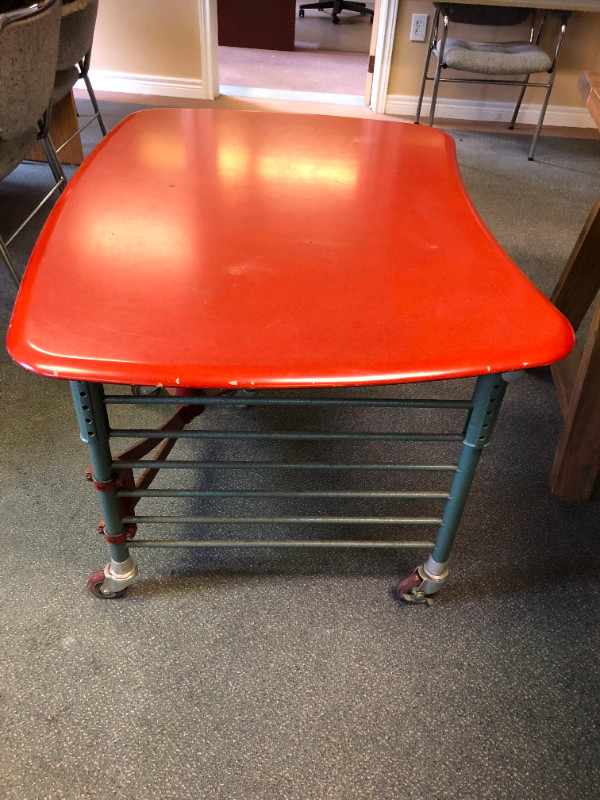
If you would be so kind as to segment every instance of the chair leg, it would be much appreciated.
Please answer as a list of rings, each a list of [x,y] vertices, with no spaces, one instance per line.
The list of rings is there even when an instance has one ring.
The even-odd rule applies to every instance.
[[[86,70],[86,71],[81,74],[84,81],[96,116],[103,136],[107,136],[107,131],[100,111],[92,85]]]
[[[555,72],[553,72],[550,78],[546,93],[539,117],[531,146],[528,157],[529,162],[533,160],[538,140],[548,104],[551,91],[555,76]]]
[[[436,104],[443,59],[447,37],[449,20],[447,16],[444,16],[443,21],[443,28],[439,51],[437,58],[437,62],[434,80],[434,84],[432,94],[430,111],[428,123],[429,127],[433,125]]]
[[[516,121],[522,102],[530,75],[527,75],[525,82],[520,91],[519,97],[512,116],[511,120],[509,124],[509,130],[513,130],[515,125]]]
[[[415,124],[419,124],[424,94],[426,85],[428,78],[428,74],[431,57],[434,48],[436,44],[440,10],[436,9],[432,26],[426,59],[418,102],[416,111]]]
[[[528,160],[532,161],[546,111],[555,77],[562,46],[567,23],[570,12],[564,12],[562,17],[561,26],[554,56],[551,72],[543,105],[541,110],[533,140],[529,153]]]
[[[1,236],[0,239],[0,252],[6,264],[8,270],[13,280],[17,287],[19,287],[21,280],[11,256],[5,243]]]
[[[40,143],[43,150],[56,182],[56,186],[61,193],[66,185],[67,179],[60,161],[51,139],[49,135],[47,134],[39,139]]]
[[[42,208],[52,197],[56,191],[62,192],[66,186],[67,179],[62,166],[52,142],[47,132],[47,126],[42,122],[40,122],[40,134],[39,141],[53,174],[55,180],[55,184],[38,205],[21,224],[14,233],[13,232],[6,242],[0,236],[0,254],[4,260],[15,284],[19,287],[21,280],[9,251],[8,246]]]

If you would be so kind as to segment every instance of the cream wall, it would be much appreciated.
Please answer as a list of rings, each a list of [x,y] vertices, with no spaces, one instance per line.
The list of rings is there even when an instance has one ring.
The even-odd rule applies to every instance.
[[[582,69],[600,72],[600,13],[573,12],[569,21],[549,106],[583,106],[577,88],[577,82]],[[433,3],[425,0],[400,0],[398,17],[388,89],[388,95],[416,96],[419,92],[427,47],[427,43],[409,42],[409,31],[413,13],[429,13],[427,33],[429,37],[434,11]],[[477,100],[511,101],[515,95],[514,87],[461,86],[457,84],[447,84],[440,89],[440,98],[466,98]],[[542,103],[543,89],[528,90],[525,102]],[[555,41],[549,28],[541,44]],[[468,39],[469,26],[454,27],[454,31],[463,30]],[[551,18],[552,34],[557,30],[558,20]],[[497,31],[492,28],[487,30],[492,38],[497,35]],[[529,31],[526,25],[522,31]]]
[[[201,79],[200,33],[199,29],[198,0],[100,0],[92,57],[92,69],[110,72],[192,79]]]
[[[198,80],[202,78],[198,8],[199,0],[100,0],[93,52],[92,69],[110,72]],[[600,14],[575,12],[570,19],[550,106],[582,107],[582,103],[577,90],[577,79],[583,69],[600,72]],[[427,44],[408,41],[412,13],[429,13],[428,35],[434,11],[432,3],[425,0],[400,0],[388,91],[388,95],[414,96],[418,94]],[[454,84],[442,87],[439,97],[452,98],[486,99],[500,101],[513,99],[515,88],[473,86],[466,88]],[[536,96],[531,89],[525,102],[541,102],[541,89]]]

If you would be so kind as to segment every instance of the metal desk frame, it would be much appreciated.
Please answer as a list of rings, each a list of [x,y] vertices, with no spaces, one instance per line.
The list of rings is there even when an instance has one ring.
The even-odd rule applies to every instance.
[[[325,433],[256,433],[186,430],[186,425],[210,407],[241,404],[239,397],[194,395],[193,391],[184,396],[134,396],[105,394],[101,383],[70,382],[83,442],[88,445],[92,466],[89,476],[97,490],[104,518],[100,527],[109,545],[111,560],[104,570],[93,574],[87,585],[98,597],[117,598],[135,579],[138,567],[129,550],[141,547],[261,547],[433,549],[428,559],[398,584],[398,595],[411,602],[428,602],[447,580],[450,554],[481,453],[490,440],[508,381],[513,381],[517,374],[479,376],[471,399],[454,401],[428,400],[339,399],[311,397],[297,399],[253,396],[244,398],[243,403],[255,406],[284,406],[456,409],[466,412],[463,431],[459,433]],[[172,461],[167,457],[179,437],[199,439],[247,438],[316,440],[463,441],[457,464],[335,464],[323,462],[296,463]],[[160,469],[202,469],[254,469],[382,470],[443,471],[453,475],[449,492],[282,492],[194,491],[177,489],[152,490],[150,486]],[[405,499],[446,500],[442,517],[311,517],[307,516],[275,517],[144,516],[135,513],[136,504],[145,497],[191,497],[253,497],[295,496],[300,498],[331,497],[354,499],[358,497]],[[135,539],[138,524],[258,524],[281,523],[317,525],[381,525],[397,527],[438,526],[435,541],[396,540],[392,541],[303,539],[287,540]],[[118,404],[180,406],[160,429],[114,429],[110,427],[107,407]],[[111,439],[136,438],[141,441],[115,458],[111,451]],[[145,470],[140,480],[135,481],[133,469]],[[154,450],[158,450],[153,459],[142,459]]]

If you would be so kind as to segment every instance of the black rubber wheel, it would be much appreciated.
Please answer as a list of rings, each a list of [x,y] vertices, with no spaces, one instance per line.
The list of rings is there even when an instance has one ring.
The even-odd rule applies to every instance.
[[[305,13],[303,9],[300,9],[299,12],[299,17],[304,19]]]

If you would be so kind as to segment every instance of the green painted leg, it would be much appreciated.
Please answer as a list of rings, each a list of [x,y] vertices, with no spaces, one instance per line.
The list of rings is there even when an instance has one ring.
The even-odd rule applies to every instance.
[[[104,570],[93,573],[88,582],[88,587],[97,597],[110,598],[118,597],[135,578],[137,573],[137,565],[131,556],[127,545],[128,531],[122,520],[122,514],[117,492],[115,477],[112,467],[108,431],[108,418],[103,399],[103,388],[101,384],[96,384],[72,381],[71,387],[82,440],[88,445],[92,466],[92,478],[98,493],[103,515],[103,531],[110,548],[111,560]]]
[[[450,490],[450,497],[446,504],[440,527],[437,534],[435,547],[429,559],[414,572],[400,581],[397,588],[399,596],[411,602],[431,602],[430,596],[439,590],[446,580],[448,573],[447,565],[463,511],[480,457],[484,447],[489,443],[498,415],[507,384],[519,377],[519,372],[478,377],[473,396],[473,407],[466,428],[465,436],[456,472]]]

